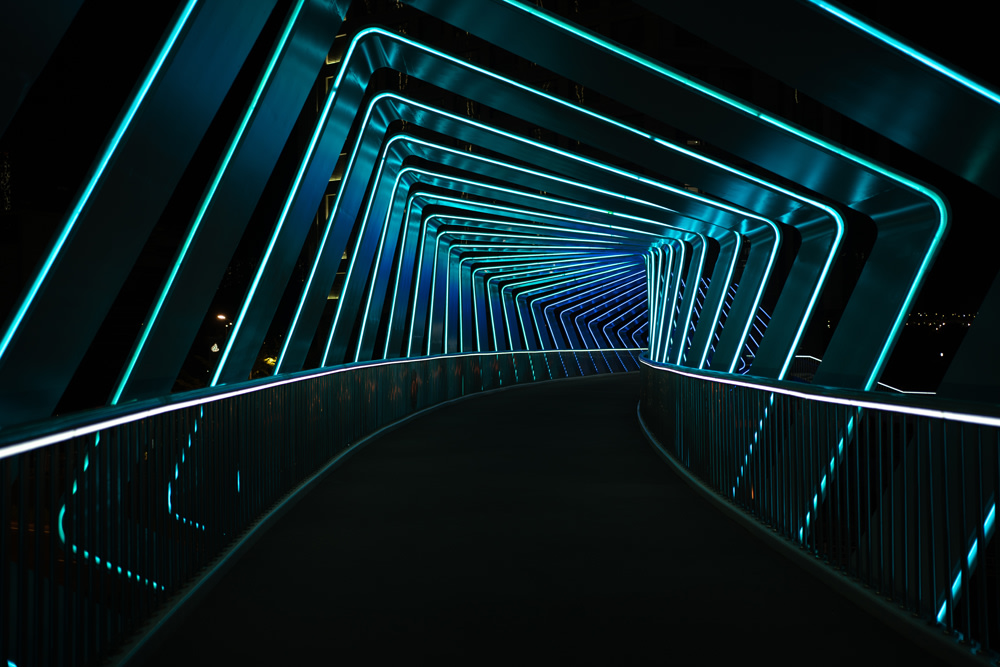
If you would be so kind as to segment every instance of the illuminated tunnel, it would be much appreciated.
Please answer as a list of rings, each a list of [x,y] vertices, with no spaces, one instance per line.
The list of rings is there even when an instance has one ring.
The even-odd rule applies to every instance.
[[[156,288],[142,294],[144,316],[111,390],[110,403],[170,394],[199,332],[212,315],[213,297],[252,221],[265,239],[210,371],[210,385],[243,381],[264,357],[276,374],[363,360],[491,350],[648,348],[651,360],[784,379],[844,243],[848,216],[873,221],[876,240],[845,304],[814,381],[864,389],[874,387],[948,226],[948,205],[932,187],[570,21],[568,17],[522,2],[412,3],[426,24],[451,25],[573,83],[579,97],[591,88],[642,116],[638,125],[431,45],[402,30],[342,21],[350,5],[304,2],[240,4],[238,24],[225,4],[182,3],[93,163],[68,214],[11,315],[0,345],[5,423],[44,418],[55,410],[86,354],[107,332],[122,286],[181,191],[179,184],[194,153],[213,137],[212,166],[186,225],[173,223],[180,241]],[[254,83],[240,88],[242,109],[218,120],[228,89],[253,66]],[[260,192],[281,192],[270,222],[261,223]],[[207,68],[205,34],[219,34],[217,65]],[[436,103],[407,95],[418,80],[435,93]],[[615,368],[635,368],[635,355],[616,355]],[[73,332],[53,346],[52,330]],[[276,352],[261,348],[268,336]]]
[[[958,180],[995,204],[1000,174],[1000,97],[986,86],[847,8],[821,0],[671,4],[634,0],[610,12],[606,2],[497,0],[185,0],[164,4],[133,32],[119,35],[102,3],[69,0],[46,10],[24,7],[0,28],[5,94],[0,102],[4,211],[24,239],[6,269],[0,349],[0,432],[7,459],[64,437],[46,434],[86,408],[111,416],[238,391],[361,363],[499,353],[568,351],[560,376],[666,368],[735,383],[742,376],[779,388],[788,380],[836,391],[874,392],[950,231],[958,227],[944,193]],[[995,257],[976,317],[937,389],[942,398],[992,406],[1000,399],[994,338],[1000,307]],[[749,101],[727,69],[666,62],[671,49],[719,49],[784,102]],[[81,112],[67,115],[56,101],[75,60],[94,60],[94,81],[69,83]],[[34,180],[36,210],[18,210],[18,183]],[[762,434],[776,399],[771,392],[751,420]],[[184,423],[187,448],[205,417],[201,405]],[[804,537],[827,485],[826,474],[803,521]],[[928,137],[941,127],[962,129],[960,142]],[[175,460],[166,493],[171,504],[182,466]],[[839,447],[850,441],[860,412],[841,431]],[[104,427],[80,426],[96,448]],[[795,372],[797,357],[810,362],[809,373]],[[55,155],[66,163],[49,181]],[[78,494],[71,474],[62,495]],[[732,496],[746,472],[733,472]]]

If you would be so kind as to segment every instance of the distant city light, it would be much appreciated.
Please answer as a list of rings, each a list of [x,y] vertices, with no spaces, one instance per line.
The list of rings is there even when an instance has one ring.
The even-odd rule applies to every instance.
[[[222,321],[226,320],[226,316],[223,314],[219,314],[216,316],[218,320]]]

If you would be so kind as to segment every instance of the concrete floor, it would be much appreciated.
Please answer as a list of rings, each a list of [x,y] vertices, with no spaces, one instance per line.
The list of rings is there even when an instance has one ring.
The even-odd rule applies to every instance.
[[[787,560],[716,509],[678,477],[653,451],[636,424],[637,373],[530,385],[464,400],[427,414],[369,444],[315,488],[253,546],[163,642],[150,665],[455,664],[766,664],[770,665],[935,664],[933,658]]]

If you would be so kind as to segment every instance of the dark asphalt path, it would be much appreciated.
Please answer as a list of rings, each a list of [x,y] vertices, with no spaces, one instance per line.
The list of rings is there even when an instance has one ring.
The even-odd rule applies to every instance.
[[[769,665],[936,664],[930,657],[778,554],[691,490],[653,451],[636,424],[637,373],[526,386],[464,400],[425,415],[369,444],[307,495],[242,557],[205,599],[164,642],[153,665],[458,664],[666,664]]]

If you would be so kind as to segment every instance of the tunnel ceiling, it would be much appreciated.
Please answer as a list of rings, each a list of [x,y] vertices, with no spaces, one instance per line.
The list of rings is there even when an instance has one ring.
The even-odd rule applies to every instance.
[[[796,353],[816,358],[804,380],[841,388],[874,389],[948,237],[968,240],[951,198],[995,204],[997,101],[990,89],[852,11],[820,1],[747,3],[722,0],[677,7],[662,3],[381,0],[184,0],[114,42],[106,6],[71,2],[45,17],[26,10],[4,56],[17,74],[0,112],[6,225],[16,230],[0,353],[0,426],[64,412],[344,363],[477,351],[595,349],[607,371],[634,370],[634,361],[611,350],[646,347],[652,361],[784,380],[793,376]],[[946,377],[947,392],[967,398],[983,371],[969,372],[969,359],[984,359],[998,290],[988,291],[996,261],[980,271],[977,321]],[[932,128],[958,125],[984,141],[942,140]],[[59,100],[64,96],[93,103],[68,115]],[[78,62],[93,64],[82,81]]]

